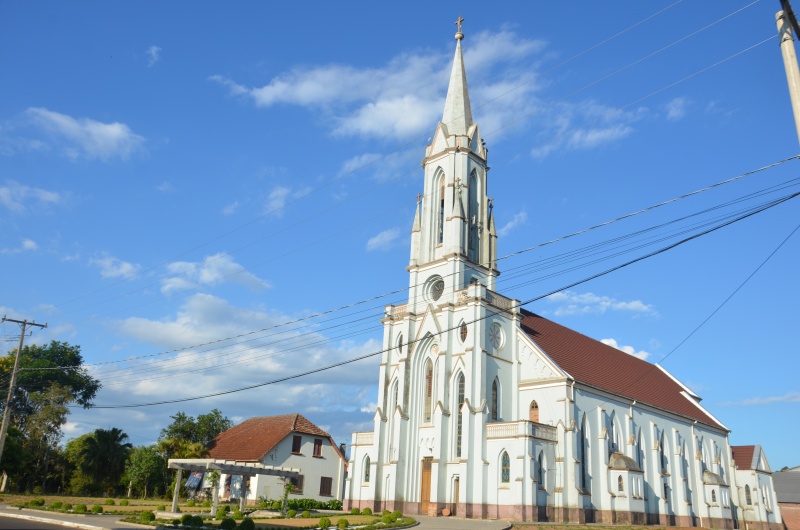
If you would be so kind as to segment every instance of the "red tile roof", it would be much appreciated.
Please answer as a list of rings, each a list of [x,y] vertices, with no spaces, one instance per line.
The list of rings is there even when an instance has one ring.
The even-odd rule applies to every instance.
[[[251,418],[222,433],[212,440],[208,446],[210,458],[248,462],[258,462],[271,450],[289,434],[298,433],[328,438],[335,451],[343,458],[338,448],[329,434],[318,427],[300,414],[288,414],[284,415]]]
[[[725,428],[721,424],[683,394],[685,388],[661,369],[654,365],[530,312],[522,310],[521,329],[561,368],[577,381],[678,414],[714,427]]]
[[[738,469],[745,470],[753,469],[753,459],[756,448],[756,445],[748,445],[744,446],[731,446],[732,456],[735,463]]]

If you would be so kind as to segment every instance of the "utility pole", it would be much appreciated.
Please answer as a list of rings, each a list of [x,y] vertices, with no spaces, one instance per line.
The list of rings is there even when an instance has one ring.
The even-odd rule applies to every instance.
[[[26,329],[29,326],[37,326],[41,328],[46,328],[48,324],[38,324],[32,321],[8,319],[4,316],[0,322],[13,322],[21,325],[21,330],[19,342],[14,365],[11,375],[8,395],[3,415],[2,424],[0,427],[0,459],[1,461],[4,448],[7,431],[10,420],[10,410],[16,383],[16,375],[19,368],[20,361]]]
[[[799,141],[800,141],[800,73],[794,43],[793,28],[795,33],[800,33],[800,28],[794,13],[788,0],[781,0],[782,10],[776,13],[775,17],[786,74],[794,117]]]

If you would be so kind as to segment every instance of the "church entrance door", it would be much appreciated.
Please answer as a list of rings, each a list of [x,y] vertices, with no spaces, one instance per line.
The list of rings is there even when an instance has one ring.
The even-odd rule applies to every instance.
[[[422,462],[421,482],[420,499],[420,506],[419,513],[422,514],[427,515],[429,506],[432,463],[432,457],[425,457]]]

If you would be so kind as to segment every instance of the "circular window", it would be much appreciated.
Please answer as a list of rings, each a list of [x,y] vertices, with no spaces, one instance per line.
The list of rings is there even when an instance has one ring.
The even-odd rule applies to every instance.
[[[504,345],[504,333],[502,327],[499,323],[495,322],[490,326],[489,335],[489,339],[492,346],[495,350],[501,350]]]
[[[441,297],[444,291],[445,287],[444,281],[441,277],[437,275],[430,278],[427,283],[426,293],[430,301],[438,301]]]
[[[467,338],[468,334],[468,328],[465,322],[462,321],[460,325],[460,331],[459,329],[460,337],[461,342],[465,342]]]

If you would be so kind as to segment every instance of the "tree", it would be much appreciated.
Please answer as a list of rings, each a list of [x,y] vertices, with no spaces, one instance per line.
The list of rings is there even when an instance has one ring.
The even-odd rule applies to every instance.
[[[85,438],[83,445],[79,451],[80,463],[82,470],[103,488],[104,492],[111,493],[119,486],[124,470],[126,461],[132,445],[126,442],[129,436],[117,428],[109,429],[96,429],[89,437]]]
[[[222,414],[219,410],[215,408],[210,413],[198,415],[197,419],[187,415],[181,411],[171,417],[173,421],[166,428],[162,430],[158,440],[173,439],[199,443],[205,446],[214,438],[221,433],[229,429],[233,426],[233,422]]]
[[[94,379],[83,366],[83,360],[79,346],[53,340],[48,346],[31,345],[24,346],[20,359],[20,369],[17,375],[17,386],[11,407],[13,422],[18,426],[23,425],[26,417],[34,411],[34,405],[31,401],[31,393],[44,391],[54,384],[69,390],[70,402],[75,402],[87,409],[91,407],[94,399],[101,386],[99,380]],[[14,365],[16,349],[0,359],[0,376],[9,377]],[[4,401],[0,406],[4,407]]]
[[[166,461],[153,447],[141,446],[133,449],[130,453],[126,462],[123,480],[129,484],[129,497],[131,488],[137,491],[143,498],[148,496],[148,492],[154,493],[160,487],[166,490],[167,484]]]
[[[57,451],[58,444],[62,436],[62,427],[66,422],[68,411],[66,404],[72,400],[71,392],[54,381],[42,392],[31,392],[28,397],[31,412],[25,417],[23,433],[27,436],[23,444],[32,461],[27,471],[27,484],[29,490],[36,484],[41,483],[42,492],[46,491],[46,486],[52,453]]]

